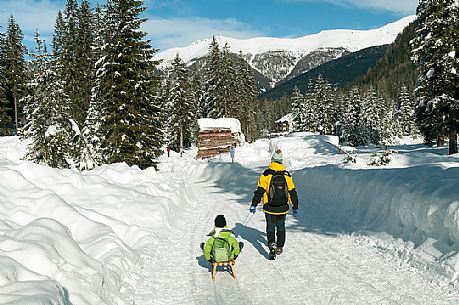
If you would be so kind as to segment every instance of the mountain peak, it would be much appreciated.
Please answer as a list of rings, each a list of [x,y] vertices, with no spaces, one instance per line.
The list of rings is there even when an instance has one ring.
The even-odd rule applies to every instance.
[[[410,23],[415,20],[416,16],[408,16],[380,28],[365,30],[339,29],[325,30],[315,34],[294,38],[259,37],[245,39],[240,39],[222,36],[214,36],[221,48],[227,43],[230,48],[230,52],[237,54],[241,52],[253,68],[271,80],[272,85],[287,77],[292,77],[293,70],[297,75],[323,63],[337,58],[349,52],[353,52],[374,46],[378,46],[392,43],[400,32]],[[190,64],[207,55],[212,38],[197,40],[187,47],[169,49],[156,54],[155,59],[162,60],[162,68],[170,66],[177,53],[185,63]],[[301,62],[301,68],[296,67]],[[305,64],[305,58],[309,58]]]

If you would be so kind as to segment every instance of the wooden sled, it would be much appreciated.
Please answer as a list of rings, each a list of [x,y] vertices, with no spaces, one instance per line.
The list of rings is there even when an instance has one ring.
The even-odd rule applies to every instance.
[[[236,274],[234,266],[235,265],[235,261],[233,260],[229,260],[231,261],[219,262],[212,262],[212,272],[211,274],[212,280],[215,280],[217,268],[217,266],[221,266],[228,267],[230,268],[231,274],[233,278],[236,278]]]

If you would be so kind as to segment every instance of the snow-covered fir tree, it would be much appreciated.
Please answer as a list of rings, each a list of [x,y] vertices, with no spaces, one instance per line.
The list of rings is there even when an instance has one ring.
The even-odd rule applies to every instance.
[[[203,102],[201,108],[202,117],[217,118],[221,118],[221,103],[219,102],[223,97],[222,89],[223,85],[223,79],[221,70],[222,56],[218,43],[214,36],[212,42],[209,47],[209,55],[206,60],[205,68],[205,72],[204,95]]]
[[[14,113],[14,123],[16,131],[18,130],[20,122],[19,122],[22,110],[22,105],[19,103],[20,99],[24,97],[24,93],[26,73],[26,66],[25,59],[26,49],[22,42],[24,37],[19,26],[12,15],[11,15],[8,21],[6,40],[5,65],[6,63],[6,95],[9,102],[9,108],[13,109]]]
[[[130,165],[137,165],[142,168],[156,165],[156,159],[161,153],[161,148],[163,137],[159,115],[158,99],[160,83],[155,70],[156,62],[151,59],[155,51],[151,48],[149,41],[145,39],[146,33],[139,29],[145,20],[139,16],[145,9],[143,1],[129,0],[107,1],[107,13],[105,17],[107,38],[103,58],[104,64],[98,78],[102,113],[100,130],[102,137],[103,163],[125,162]]]
[[[378,105],[380,105],[379,110],[379,115],[381,123],[381,127],[379,130],[380,135],[379,140],[376,144],[378,144],[386,146],[390,144],[395,136],[400,136],[396,132],[396,124],[395,113],[396,109],[394,101],[391,99],[386,98],[386,99],[379,95],[379,100]]]
[[[301,108],[301,118],[302,124],[301,131],[316,131],[316,123],[318,119],[318,115],[316,107],[316,101],[314,89],[314,80],[310,79],[307,84],[307,90],[303,98]]]
[[[382,110],[381,99],[377,95],[376,89],[371,85],[368,89],[366,93],[363,98],[362,105],[361,113],[362,119],[360,127],[360,131],[362,142],[362,144],[367,144],[372,143],[377,144],[381,143],[382,139],[382,115],[384,115]]]
[[[0,135],[6,135],[10,134],[10,127],[11,121],[10,110],[8,107],[9,103],[6,97],[6,43],[4,34],[0,32]]]
[[[50,56],[47,51],[45,43],[40,37],[39,33],[36,31],[35,36],[36,45],[34,50],[29,54],[31,58],[28,64],[29,78],[26,84],[29,94],[21,100],[23,101],[26,118],[26,123],[21,132],[21,137],[28,138],[32,140],[28,147],[26,158],[37,163],[47,164],[51,157],[51,153],[46,140],[45,134],[48,127],[48,117],[51,105],[48,103],[49,92],[48,88],[51,81],[50,77],[51,73]]]
[[[32,141],[28,148],[27,158],[38,163],[43,163],[56,168],[67,168],[74,165],[73,157],[75,148],[73,140],[80,133],[74,121],[68,119],[69,108],[67,110],[68,100],[63,90],[63,83],[55,72],[54,63],[47,51],[46,46],[44,41],[40,39],[38,31],[35,38],[36,44],[35,51],[31,54],[30,69],[30,78],[27,83],[29,95],[22,100],[25,104],[27,119],[22,134],[23,137],[31,138]]]
[[[396,115],[397,122],[398,134],[405,135],[412,135],[412,136],[416,134],[416,127],[414,123],[414,101],[408,89],[404,84],[400,89],[399,100],[399,106]]]
[[[105,53],[105,46],[107,42],[105,31],[106,30],[104,21],[105,15],[101,6],[98,4],[95,10],[93,21],[94,31],[94,38],[92,48],[92,56],[93,60],[97,60],[94,64],[94,70],[92,71],[94,79],[91,90],[91,95],[88,109],[81,133],[80,147],[80,162],[79,166],[80,170],[88,170],[92,169],[103,162],[101,147],[102,137],[100,130],[102,113],[102,94],[100,85],[104,75]]]
[[[191,90],[191,79],[187,67],[177,54],[172,65],[173,66],[173,70],[171,74],[171,85],[169,90],[168,99],[170,107],[169,119],[168,123],[170,130],[169,141],[172,143],[178,143],[180,148],[180,154],[182,155],[184,147],[190,147],[193,137],[192,133],[195,129],[196,123],[196,116],[197,108],[196,101]]]
[[[202,97],[199,104],[199,112],[201,117],[218,118],[229,117],[233,117],[240,120],[242,129],[246,136],[252,139],[257,135],[260,128],[260,112],[257,98],[258,92],[253,71],[249,64],[247,63],[241,53],[236,56],[230,52],[229,45],[224,45],[222,52],[215,37],[214,36],[209,48],[209,52],[204,67],[205,71],[204,75]]]
[[[75,114],[75,119],[80,126],[82,126],[88,110],[91,99],[91,91],[94,84],[95,75],[94,70],[94,62],[95,62],[92,49],[95,43],[94,39],[95,31],[96,31],[94,17],[88,0],[83,0],[77,11],[77,36],[76,63],[76,72],[74,76],[75,80],[75,86],[79,89],[75,94],[75,99],[74,103],[79,105],[78,109]]]
[[[362,99],[360,91],[358,87],[353,87],[349,92],[347,102],[348,100],[347,116],[345,122],[345,128],[344,128],[348,143],[355,146],[366,144],[367,139],[366,134],[362,136],[361,132],[362,120],[361,116],[362,106]]]
[[[297,122],[301,122],[301,126],[295,125],[295,131],[309,131],[335,135],[339,135],[341,142],[356,146],[373,143],[378,145],[387,144],[392,141],[393,137],[400,134],[395,127],[395,108],[393,100],[384,97],[372,86],[364,90],[356,86],[349,89],[334,90],[325,78],[319,76],[315,81],[308,79],[307,91],[303,97],[298,90],[294,89],[290,102],[292,104],[293,114]]]
[[[258,92],[254,75],[252,68],[245,60],[240,52],[237,63],[235,76],[236,88],[235,87],[236,93],[237,108],[235,117],[239,119],[241,123],[242,132],[244,133],[247,139],[253,139],[258,136],[259,124],[259,117],[258,102],[257,98]]]
[[[82,126],[84,120],[89,106],[91,95],[91,89],[93,85],[93,60],[91,47],[94,39],[93,34],[94,32],[93,17],[88,0],[82,0],[81,6],[74,0],[67,0],[66,6],[63,14],[59,13],[56,22],[53,44],[58,69],[57,71],[64,82],[64,89],[70,100],[71,117],[76,121],[79,126]]]
[[[196,143],[198,139],[199,127],[197,123],[197,119],[202,117],[201,110],[201,104],[203,101],[204,92],[203,91],[203,83],[202,79],[200,75],[197,71],[189,71],[191,80],[190,82],[191,88],[191,93],[192,93],[195,104],[196,110],[196,116],[195,125],[191,133],[191,141],[192,143]]]
[[[64,43],[63,41],[65,33],[65,23],[63,15],[61,10],[59,10],[57,14],[57,15],[54,27],[54,32],[52,40],[52,51],[53,49],[52,55],[54,59],[59,58],[61,55],[61,51]]]
[[[322,75],[319,75],[316,80],[314,91],[314,102],[315,106],[314,108],[316,116],[315,115],[316,123],[316,131],[323,133],[330,133],[333,128],[332,117],[333,99],[330,85],[327,80],[324,79]]]
[[[340,137],[341,139],[343,130],[343,125],[345,121],[347,107],[348,101],[346,100],[346,96],[347,95],[342,92],[336,92],[335,97],[335,106],[333,110],[334,124],[334,134]]]
[[[417,100],[415,113],[418,126],[424,137],[426,142],[430,143],[436,139],[438,144],[442,142],[441,138],[449,136],[449,154],[457,153],[457,135],[459,128],[459,80],[457,72],[459,68],[458,42],[459,32],[457,25],[459,21],[459,6],[456,0],[421,0],[417,10],[418,22],[415,39],[413,41],[413,60],[417,64],[419,75],[416,90]]]
[[[303,114],[303,105],[304,103],[303,96],[299,90],[297,86],[295,86],[293,90],[291,98],[292,110],[293,127],[295,131],[304,131],[304,127],[302,118]]]
[[[237,97],[237,77],[236,70],[234,66],[233,62],[230,56],[230,49],[228,44],[225,44],[222,51],[222,59],[220,67],[222,80],[221,85],[221,99],[218,100],[217,106],[218,118],[229,117],[237,117],[241,108],[240,101]]]

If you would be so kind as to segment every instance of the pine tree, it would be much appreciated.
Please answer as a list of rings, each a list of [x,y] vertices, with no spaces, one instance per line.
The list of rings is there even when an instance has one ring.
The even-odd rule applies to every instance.
[[[143,169],[158,163],[154,160],[161,154],[161,147],[163,136],[159,119],[158,99],[160,82],[155,73],[156,62],[151,59],[155,51],[150,47],[149,41],[145,39],[146,33],[140,30],[140,26],[146,20],[139,17],[144,10],[143,1],[130,0],[108,1],[106,21],[107,25],[107,43],[105,47],[106,56],[103,71],[99,77],[103,113],[101,123],[102,145],[104,162],[112,163],[119,162],[125,162],[130,165],[137,165]]]
[[[24,95],[26,66],[24,57],[26,52],[26,49],[22,42],[24,37],[19,26],[11,15],[8,21],[8,26],[6,40],[6,56],[5,60],[6,64],[6,91],[10,106],[8,107],[14,110],[13,118],[14,116],[14,123],[16,131],[18,130],[20,122],[19,122],[22,110],[22,106],[19,102]]]
[[[89,94],[87,88],[91,86],[91,77],[87,77],[88,72],[84,69],[89,60],[89,66],[91,63],[87,54],[90,43],[86,36],[91,36],[89,27],[86,23],[91,22],[86,20],[87,16],[86,7],[79,11],[78,5],[76,0],[67,0],[67,2],[62,16],[58,16],[56,23],[55,41],[54,44],[59,48],[54,51],[56,59],[56,72],[63,81],[64,91],[68,97],[70,102],[70,111],[69,116],[76,121],[80,127],[86,115],[88,104]],[[80,32],[79,25],[79,18],[82,18],[83,27]],[[86,0],[82,3],[87,5]]]
[[[105,76],[105,71],[104,67],[106,62],[106,55],[105,48],[108,42],[108,27],[105,25],[110,22],[106,19],[106,12],[103,11],[102,7],[97,5],[94,15],[94,39],[92,48],[93,50],[91,56],[94,62],[93,76],[94,80],[92,84],[89,106],[83,126],[81,134],[81,149],[80,162],[79,166],[80,170],[90,170],[103,163],[103,159],[101,145],[103,137],[100,130],[101,124],[100,118],[103,116],[103,94],[101,84]]]
[[[199,131],[198,118],[200,118],[200,103],[202,100],[203,93],[202,88],[202,81],[198,73],[189,70],[190,76],[190,92],[194,107],[194,115],[195,117],[190,126],[190,133],[191,131],[190,140],[191,143],[197,143],[198,139]]]
[[[304,122],[302,121],[304,102],[303,97],[299,90],[297,86],[295,86],[293,90],[292,97],[291,96],[292,112],[294,128],[295,131],[304,131]]]
[[[302,101],[301,114],[302,127],[301,128],[302,131],[312,131],[310,132],[316,131],[317,126],[318,114],[314,89],[314,83],[313,79],[309,79],[307,85],[307,90]]]
[[[23,130],[22,136],[33,140],[28,148],[27,158],[38,163],[43,163],[56,168],[67,168],[73,165],[72,154],[73,144],[72,139],[78,131],[74,124],[66,115],[69,111],[66,107],[67,103],[63,91],[63,84],[55,72],[52,61],[46,49],[45,41],[41,40],[38,31],[35,37],[37,45],[34,52],[31,55],[30,72],[30,78],[27,84],[30,94],[23,99],[27,116],[26,124]]]
[[[8,109],[9,102],[6,97],[6,90],[7,86],[6,79],[6,43],[5,39],[4,34],[0,32],[0,135],[6,135],[10,134],[10,126],[11,122],[10,109]]]
[[[417,122],[426,142],[431,142],[437,136],[437,143],[441,142],[442,137],[448,135],[450,140],[449,153],[457,153],[457,133],[459,129],[459,79],[457,74],[458,62],[458,47],[459,30],[457,26],[459,19],[459,8],[455,0],[421,0],[417,10],[418,24],[416,31],[416,37],[413,42],[413,59],[418,67],[419,76],[416,91],[417,95],[416,116]]]
[[[28,147],[26,158],[37,163],[47,164],[51,157],[50,149],[46,140],[45,134],[48,127],[48,116],[50,112],[50,105],[48,101],[49,93],[48,88],[51,81],[49,77],[51,75],[49,54],[47,52],[45,43],[40,37],[39,33],[36,31],[35,36],[36,45],[34,50],[30,54],[31,59],[29,63],[29,78],[26,84],[29,94],[23,98],[24,107],[26,118],[26,123],[21,132],[21,136],[24,140],[28,138],[32,140]]]
[[[383,129],[382,123],[384,114],[382,102],[378,96],[375,88],[371,84],[369,88],[363,99],[362,104],[362,121],[360,130],[362,135],[361,138],[365,139],[361,144],[366,144],[371,143],[378,144],[382,142],[382,127]]]
[[[235,79],[237,85],[233,94],[236,98],[236,102],[237,108],[235,117],[239,119],[241,123],[241,128],[247,139],[253,140],[258,136],[259,126],[259,114],[257,96],[258,93],[255,79],[253,71],[250,65],[245,60],[240,51],[236,68]]]
[[[171,128],[171,141],[175,143],[179,143],[181,157],[185,146],[191,146],[192,132],[195,126],[196,114],[196,104],[191,89],[190,76],[185,64],[178,55],[174,58],[171,85],[168,98],[171,109],[169,121],[169,125]]]
[[[231,59],[229,50],[229,46],[227,42],[223,48],[222,55],[222,59],[220,67],[222,80],[220,90],[221,88],[221,99],[219,99],[217,105],[218,113],[218,117],[229,117],[231,118],[238,117],[239,111],[241,108],[236,92],[238,91],[237,80],[238,75]]]
[[[64,42],[63,43],[65,32],[65,23],[63,15],[61,11],[59,9],[56,19],[54,27],[54,32],[52,42],[53,57],[55,60],[61,56],[63,46]]]
[[[340,92],[336,92],[335,95],[335,105],[333,117],[335,118],[335,122],[334,124],[335,128],[335,132],[334,134],[338,136],[341,142],[341,139],[343,135],[343,128],[345,120],[347,107],[346,100],[346,95]]]
[[[346,132],[348,139],[348,141],[351,145],[356,146],[363,145],[367,143],[367,137],[366,133],[362,133],[362,100],[359,88],[357,87],[352,87],[349,93],[349,101],[348,116],[346,124]]]
[[[212,42],[209,48],[209,55],[206,61],[205,68],[205,74],[204,95],[203,104],[201,108],[202,113],[203,117],[216,118],[220,118],[221,116],[220,101],[223,95],[221,91],[223,84],[221,69],[222,55],[217,41],[214,36]]]
[[[77,35],[76,31],[77,25],[76,15],[77,5],[76,1],[68,0],[64,12],[58,12],[55,24],[55,31],[53,35],[52,46],[53,51],[50,57],[49,68],[50,70],[47,76],[48,84],[46,92],[48,99],[52,106],[49,107],[48,120],[48,128],[46,132],[46,137],[48,144],[52,146],[53,155],[47,159],[47,164],[53,167],[62,168],[77,167],[80,156],[80,131],[81,125],[75,120],[74,101],[75,84],[74,75],[78,75],[80,71],[74,64],[76,56],[77,44],[73,41]]]
[[[408,92],[408,88],[403,84],[400,90],[399,101],[399,107],[397,112],[398,132],[399,135],[415,135],[416,131],[414,123],[414,102],[412,98],[410,93]]]
[[[77,11],[76,47],[75,54],[76,58],[75,65],[75,71],[73,71],[73,76],[76,88],[78,88],[74,94],[75,101],[72,102],[75,104],[76,111],[74,117],[80,127],[82,126],[88,110],[91,98],[91,90],[94,85],[94,81],[95,77],[93,68],[94,64],[94,60],[92,48],[95,44],[94,32],[96,31],[94,24],[94,17],[91,11],[88,0],[83,0]]]
[[[314,95],[316,107],[315,109],[316,113],[316,122],[317,130],[324,134],[329,133],[333,130],[332,115],[333,101],[333,97],[330,85],[326,79],[324,79],[322,75],[319,75],[316,81],[314,89]]]
[[[379,109],[379,117],[381,122],[380,125],[381,126],[378,131],[380,135],[379,140],[376,144],[387,146],[392,142],[392,138],[396,135],[395,126],[394,121],[395,123],[395,104],[392,99],[387,98],[385,99],[380,96],[379,99],[378,105],[380,105],[378,111]]]

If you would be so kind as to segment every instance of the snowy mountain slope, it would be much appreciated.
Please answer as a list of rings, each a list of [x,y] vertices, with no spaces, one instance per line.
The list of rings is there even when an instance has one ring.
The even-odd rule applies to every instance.
[[[262,100],[266,99],[273,100],[278,99],[284,96],[291,96],[295,86],[299,89],[301,93],[305,93],[307,90],[308,81],[315,79],[320,75],[333,85],[339,87],[343,87],[353,82],[366,75],[370,68],[376,66],[380,59],[385,56],[388,45],[376,46],[367,48],[344,55],[336,59],[331,60],[320,65],[290,79],[280,82],[273,88],[263,93],[258,97]]]
[[[452,305],[459,299],[458,281],[453,277],[459,273],[459,213],[458,156],[447,156],[447,148],[431,148],[414,141],[393,147],[392,162],[383,167],[367,166],[368,161],[377,148],[367,147],[358,149],[357,163],[343,164],[343,156],[331,143],[337,144],[336,138],[308,133],[301,133],[262,141],[236,148],[236,164],[231,164],[229,156],[224,155],[208,160],[195,160],[196,149],[186,151],[183,159],[173,152],[170,158],[162,156],[159,172],[116,164],[81,173],[71,170],[57,170],[20,160],[24,152],[24,144],[15,137],[0,138],[0,304],[56,305],[199,304],[340,304],[344,305],[391,304],[417,305],[422,304]],[[287,216],[287,242],[284,254],[274,263],[267,260],[264,216],[259,208],[251,219],[248,210],[258,177],[269,162],[270,153],[276,146],[283,150],[287,169],[291,171],[300,196],[300,214],[297,219]],[[209,264],[203,259],[199,244],[213,226],[213,220],[217,214],[224,214],[230,227],[245,245],[236,266],[238,277],[236,281],[220,269],[215,284],[210,279]],[[264,286],[274,278],[277,283],[268,289]]]
[[[352,52],[372,46],[388,44],[393,42],[398,34],[411,22],[415,19],[415,16],[408,16],[378,29],[364,30],[348,30],[342,29],[322,31],[320,33],[292,39],[284,38],[261,37],[248,39],[237,39],[229,37],[215,36],[221,47],[228,43],[232,52],[237,53],[241,52],[252,67],[271,79],[274,84],[283,79],[292,72],[296,75],[327,61],[338,57],[348,52]],[[177,52],[185,62],[190,64],[207,54],[211,38],[198,41],[187,47],[169,49],[156,54],[155,59],[163,60],[162,66],[169,66]],[[301,63],[305,68],[296,68],[299,62],[313,52],[317,52],[311,63]],[[316,58],[319,53],[324,53],[324,59]]]

